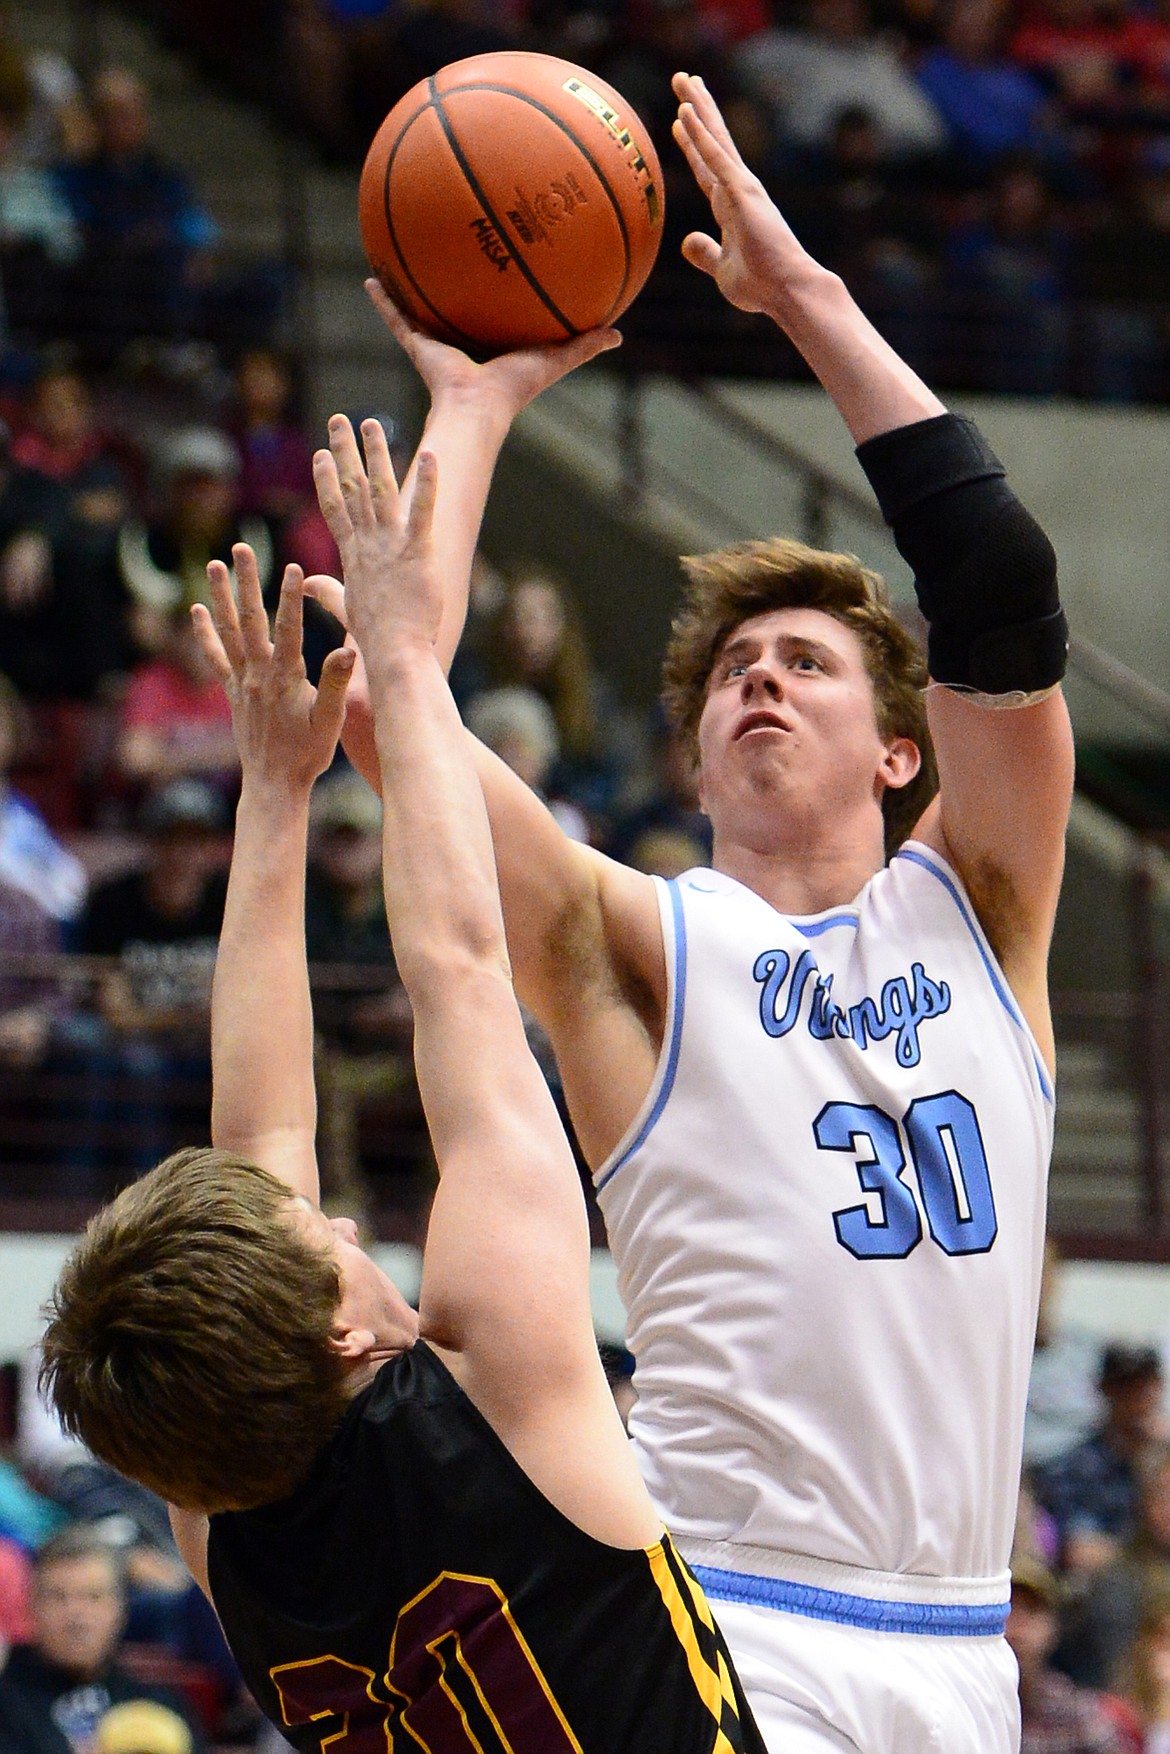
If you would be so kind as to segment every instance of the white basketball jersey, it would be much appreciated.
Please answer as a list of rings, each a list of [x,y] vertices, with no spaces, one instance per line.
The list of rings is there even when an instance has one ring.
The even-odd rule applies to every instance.
[[[681,1546],[717,1542],[926,1579],[1005,1579],[1015,1518],[1025,1401],[1035,1324],[1053,1114],[1049,1077],[956,875],[932,850],[912,841],[868,883],[854,904],[810,917],[784,916],[734,879],[703,869],[659,886],[670,986],[665,1040],[654,1084],[631,1130],[596,1177],[637,1363],[632,1435],[650,1494]]]

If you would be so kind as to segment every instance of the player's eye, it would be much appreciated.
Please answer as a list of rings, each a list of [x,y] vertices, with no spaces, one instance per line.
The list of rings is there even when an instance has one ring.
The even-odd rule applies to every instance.
[[[823,672],[825,667],[822,662],[811,654],[806,653],[796,655],[793,661],[793,667],[802,670],[810,670],[816,672]]]

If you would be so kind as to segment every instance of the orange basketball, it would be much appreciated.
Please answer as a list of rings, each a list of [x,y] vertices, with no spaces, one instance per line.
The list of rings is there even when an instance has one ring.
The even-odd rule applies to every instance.
[[[558,340],[616,319],[643,286],[655,259],[662,232],[663,190],[660,166],[645,126],[609,85],[571,63],[542,54],[510,51],[479,55],[449,65],[411,90],[390,112],[371,144],[360,181],[359,208],[363,244],[373,271],[396,303],[427,331],[481,354]]]

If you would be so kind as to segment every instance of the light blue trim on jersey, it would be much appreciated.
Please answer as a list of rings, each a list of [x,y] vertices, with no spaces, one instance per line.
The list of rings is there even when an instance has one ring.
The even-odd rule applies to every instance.
[[[956,1637],[991,1637],[1003,1635],[1011,1603],[974,1604],[964,1603],[918,1603],[870,1598],[789,1581],[692,1564],[691,1569],[710,1600],[762,1606],[813,1618],[880,1632]]]
[[[820,920],[804,923],[797,917],[785,916],[794,929],[804,937],[810,939],[818,937],[826,932],[838,927],[847,927],[855,931],[859,928],[859,916],[853,912],[834,916]]]
[[[987,948],[984,937],[963,894],[948,872],[938,867],[923,853],[904,847],[894,856],[918,865],[932,875],[951,896],[976,945],[994,991],[1001,1005],[1024,1035],[1031,1051],[1042,1093],[1050,1104],[1054,1101],[1054,1094],[1047,1071],[1037,1052],[1028,1027]]]
[[[674,929],[674,985],[670,1043],[666,1066],[659,1091],[651,1109],[633,1141],[607,1172],[596,1182],[596,1192],[600,1192],[643,1144],[659,1118],[671,1093],[678,1063],[685,1004],[687,961],[685,920],[678,882],[672,879],[665,882],[671,901]]]

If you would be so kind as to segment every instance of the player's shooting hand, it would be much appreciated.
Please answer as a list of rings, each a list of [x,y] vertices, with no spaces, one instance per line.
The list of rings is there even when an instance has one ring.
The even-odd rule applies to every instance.
[[[384,323],[411,360],[429,390],[433,403],[445,396],[481,403],[486,409],[501,413],[510,421],[531,401],[563,376],[600,354],[621,344],[621,334],[614,328],[597,328],[565,341],[507,352],[479,364],[456,347],[431,337],[413,323],[393,302],[375,278],[365,282],[367,292]]]
[[[212,561],[208,567],[212,606],[194,605],[192,615],[202,649],[224,685],[231,705],[233,729],[240,755],[245,784],[254,779],[307,789],[332,761],[344,717],[346,686],[356,658],[351,648],[342,648],[327,655],[316,689],[308,680],[302,655],[303,579],[300,567],[290,565],[285,572],[271,637],[255,557],[250,547],[240,543],[232,549],[237,589],[233,596],[231,573],[222,562]]]
[[[394,473],[385,434],[377,419],[361,422],[364,463],[349,419],[337,414],[329,420],[329,448],[314,455],[314,476],[319,503],[341,555],[345,585],[344,608],[350,631],[364,655],[367,667],[373,675],[404,646],[433,647],[442,620],[443,596],[431,540],[438,468],[432,452],[419,452],[409,506],[404,505]]]
[[[823,272],[803,248],[759,180],[743,162],[719,110],[701,78],[679,72],[671,83],[681,105],[672,132],[706,198],[721,234],[719,243],[705,233],[693,232],[682,243],[684,259],[713,278],[728,301],[740,309],[776,315],[787,288],[805,274]]]

